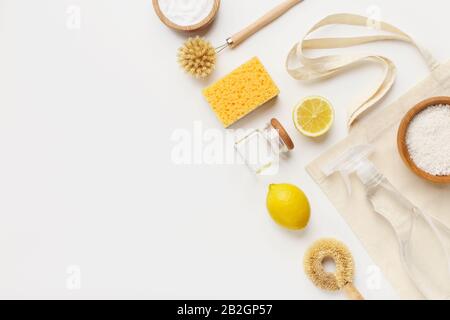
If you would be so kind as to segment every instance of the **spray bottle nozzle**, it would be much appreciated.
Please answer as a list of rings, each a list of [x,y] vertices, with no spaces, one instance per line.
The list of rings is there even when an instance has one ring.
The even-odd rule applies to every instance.
[[[374,165],[369,161],[369,157],[373,152],[373,147],[370,145],[359,145],[349,149],[339,157],[322,168],[322,172],[327,176],[330,176],[337,172],[341,174],[349,194],[350,196],[352,191],[350,179],[350,174],[357,173],[361,181],[366,185],[372,178],[378,174],[378,173]]]

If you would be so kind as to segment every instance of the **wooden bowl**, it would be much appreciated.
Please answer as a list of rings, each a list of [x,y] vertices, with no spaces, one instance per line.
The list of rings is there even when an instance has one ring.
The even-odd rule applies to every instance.
[[[411,122],[418,113],[431,106],[443,104],[444,105],[450,105],[450,97],[434,97],[421,102],[418,104],[409,111],[405,116],[402,121],[398,131],[398,135],[397,139],[398,149],[401,156],[406,165],[418,176],[428,181],[439,184],[450,184],[450,176],[438,176],[432,175],[426,172],[417,166],[411,158],[409,152],[406,142],[406,137],[408,128]]]
[[[159,5],[159,0],[152,0],[153,6],[158,16],[163,23],[167,26],[173,29],[180,31],[189,32],[198,30],[207,26],[213,21],[217,14],[218,10],[220,6],[220,0],[214,0],[214,4],[212,9],[208,16],[198,23],[193,25],[187,26],[180,26],[173,22],[165,16],[161,9]]]

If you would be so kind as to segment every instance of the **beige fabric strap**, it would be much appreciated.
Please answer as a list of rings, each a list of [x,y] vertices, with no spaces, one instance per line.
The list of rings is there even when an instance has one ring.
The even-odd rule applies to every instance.
[[[377,29],[391,34],[356,37],[328,38],[306,39],[310,34],[323,27],[329,25],[345,25],[369,27],[369,18],[363,16],[351,14],[337,14],[328,16],[316,24],[313,28],[309,30],[304,39],[293,47],[288,56],[286,62],[286,68],[289,74],[294,78],[299,80],[308,81],[316,80],[331,77],[352,67],[357,64],[365,62],[374,62],[382,65],[385,71],[383,80],[378,86],[374,93],[363,103],[359,106],[350,110],[348,123],[349,129],[361,115],[373,106],[384,97],[391,88],[396,79],[396,68],[394,63],[389,59],[385,57],[376,55],[364,55],[360,54],[350,55],[332,55],[315,58],[309,58],[304,55],[304,51],[310,49],[325,49],[342,48],[374,42],[389,40],[394,40],[406,42],[411,44],[419,50],[431,70],[433,70],[440,65],[428,51],[421,47],[409,36],[397,28],[385,22],[377,22]],[[291,66],[299,61],[302,65],[298,67]]]

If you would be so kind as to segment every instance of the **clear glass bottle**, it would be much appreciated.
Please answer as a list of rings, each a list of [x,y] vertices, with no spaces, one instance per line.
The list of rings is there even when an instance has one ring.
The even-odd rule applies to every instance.
[[[294,144],[284,128],[277,119],[273,119],[263,128],[254,130],[235,143],[235,149],[245,162],[250,169],[257,174],[266,175],[276,174],[278,172],[280,156],[294,149]]]

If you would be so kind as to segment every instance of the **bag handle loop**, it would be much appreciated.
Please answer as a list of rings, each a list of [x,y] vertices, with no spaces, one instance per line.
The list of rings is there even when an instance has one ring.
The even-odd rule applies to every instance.
[[[328,78],[346,70],[357,64],[365,62],[374,62],[383,66],[385,71],[383,80],[378,86],[374,93],[363,103],[350,111],[348,122],[348,127],[351,128],[357,119],[365,112],[370,109],[385,96],[392,87],[395,81],[396,75],[396,66],[391,60],[383,56],[375,55],[350,54],[348,55],[332,55],[315,58],[309,58],[304,55],[305,50],[320,49],[332,49],[349,47],[369,43],[388,40],[394,40],[409,43],[418,49],[432,71],[440,65],[428,51],[420,46],[408,35],[394,26],[384,22],[377,22],[380,30],[391,34],[368,36],[332,38],[327,38],[305,39],[310,35],[320,28],[330,25],[345,25],[369,27],[368,21],[370,21],[368,17],[352,14],[335,14],[326,17],[320,21],[309,30],[303,40],[295,45],[291,50],[286,60],[286,68],[288,73],[295,79],[305,81],[310,81]],[[299,67],[292,67],[292,62],[297,60],[303,65]]]

